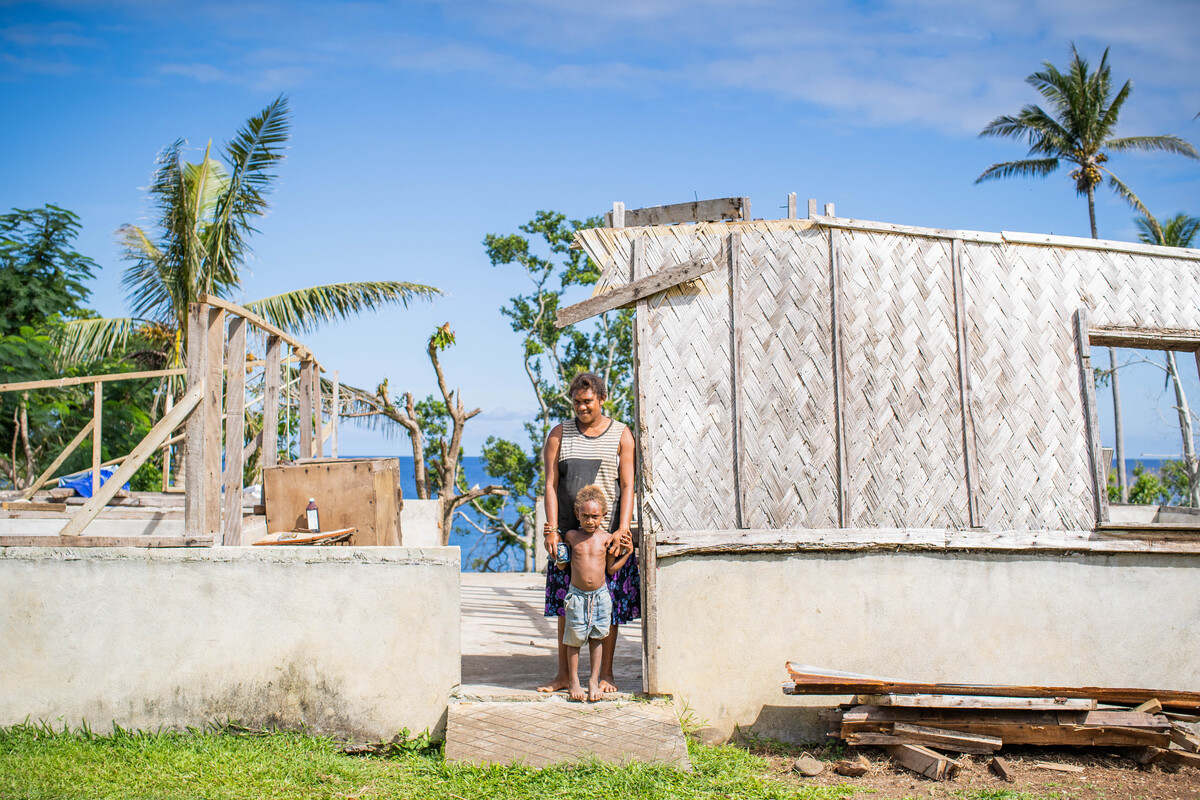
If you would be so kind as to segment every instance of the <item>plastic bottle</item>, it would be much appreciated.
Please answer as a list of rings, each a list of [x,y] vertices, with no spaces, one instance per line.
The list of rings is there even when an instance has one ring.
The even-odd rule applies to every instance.
[[[318,508],[314,498],[310,498],[306,508],[306,512],[307,524],[309,531],[314,533],[319,532],[320,528],[319,523]]]

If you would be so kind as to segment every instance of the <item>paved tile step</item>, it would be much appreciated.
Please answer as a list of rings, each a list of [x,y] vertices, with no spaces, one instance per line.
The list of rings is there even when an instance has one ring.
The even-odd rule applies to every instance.
[[[608,700],[597,703],[493,701],[451,703],[449,707],[445,755],[446,761],[476,764],[523,764],[536,768],[595,759],[618,764],[634,761],[674,766],[684,770],[691,770],[684,736],[674,707],[668,703]]]

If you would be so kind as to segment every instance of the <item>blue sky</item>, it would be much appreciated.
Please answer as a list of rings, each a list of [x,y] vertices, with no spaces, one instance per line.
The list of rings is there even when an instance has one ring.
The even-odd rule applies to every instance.
[[[83,218],[78,248],[102,265],[91,305],[108,316],[126,315],[113,233],[123,222],[148,223],[144,194],[158,149],[182,136],[200,153],[209,138],[219,145],[280,92],[289,94],[293,112],[291,149],[245,274],[245,300],[334,280],[399,279],[434,284],[450,294],[434,303],[359,318],[307,337],[318,357],[346,382],[371,387],[387,376],[393,393],[435,391],[422,345],[435,326],[449,320],[459,339],[445,359],[449,379],[482,414],[468,425],[468,455],[490,434],[516,438],[534,406],[521,366],[519,343],[498,310],[522,285],[522,274],[489,266],[480,242],[487,233],[510,233],[540,209],[556,209],[575,219],[604,211],[617,199],[631,207],[735,195],[751,196],[755,216],[780,216],[788,192],[836,204],[839,215],[923,226],[1088,235],[1086,206],[1065,177],[972,184],[988,164],[1025,155],[1019,143],[976,137],[988,120],[1040,99],[1022,80],[1045,60],[1065,64],[1072,41],[1095,63],[1107,45],[1116,78],[1136,84],[1118,132],[1123,135],[1172,133],[1200,143],[1200,3],[1190,0],[1075,0],[969,3],[934,0],[859,2],[624,0],[590,3],[538,0],[365,2],[86,0],[0,2],[0,208],[64,205]],[[1119,155],[1110,164],[1158,216],[1200,212],[1200,162],[1157,155]],[[1097,203],[1101,237],[1135,239],[1129,208],[1105,193]],[[406,442],[347,431],[342,452],[405,452]],[[1131,425],[1130,452],[1177,452],[1178,442],[1151,429]]]

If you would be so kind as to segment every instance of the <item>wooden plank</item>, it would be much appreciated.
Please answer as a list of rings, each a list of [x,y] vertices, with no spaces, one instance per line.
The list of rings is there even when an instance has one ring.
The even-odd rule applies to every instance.
[[[809,198],[807,202],[807,217],[809,220],[813,220],[817,218],[817,201],[813,198]]]
[[[264,537],[252,543],[257,546],[292,545],[310,545],[344,538],[355,533],[355,528],[343,528],[313,533],[306,531],[293,531],[269,533]],[[355,546],[361,546],[360,542],[354,541]]]
[[[23,382],[0,383],[0,393],[5,392],[67,387],[87,384],[162,377],[186,374],[186,368],[132,372],[89,376],[81,376]]]
[[[1110,746],[1137,746],[1160,745],[1170,742],[1168,735],[1163,729],[1109,725],[1086,725],[1078,712],[977,711],[928,709],[924,710],[871,707],[859,707],[844,713],[840,733],[841,737],[852,743],[865,744],[887,743],[865,734],[880,734],[895,735],[894,726],[900,723],[1000,738],[1004,744]]]
[[[977,695],[1003,697],[1050,697],[1085,698],[1111,703],[1139,703],[1151,698],[1157,698],[1166,709],[1200,710],[1200,692],[1193,692],[1153,689],[1085,686],[983,685],[975,684],[911,682],[814,670],[812,667],[788,661],[786,667],[792,679],[793,694],[838,695],[871,694],[938,694]]]
[[[59,454],[51,464],[21,496],[28,501],[47,481],[51,477],[87,436],[91,433],[95,426],[94,416]]]
[[[740,529],[745,528],[745,516],[746,498],[745,481],[749,480],[745,458],[745,442],[742,431],[742,418],[745,410],[743,335],[744,314],[742,307],[742,242],[740,233],[734,232],[728,236],[729,270],[729,279],[731,290],[731,413],[733,424],[731,428],[733,460],[732,471],[735,512],[734,517],[736,526]]]
[[[134,520],[183,520],[183,508],[152,508],[106,505],[96,517],[99,519]],[[28,504],[35,508],[6,510],[0,513],[0,518],[11,519],[56,519],[64,522],[72,514],[78,510],[79,506],[65,506],[58,503],[56,508],[44,508],[52,504]]]
[[[989,769],[1000,779],[1007,782],[1012,782],[1014,779],[1011,766],[1007,760],[998,756],[992,759],[989,763]]]
[[[829,217],[836,217],[835,208],[835,203],[825,203],[824,206],[824,216]]]
[[[242,455],[243,463],[249,459],[262,445],[263,435],[261,429],[251,440],[246,443],[242,451]]]
[[[1162,709],[1161,703],[1156,699],[1150,699],[1136,706],[1132,711],[1152,714],[1160,712]]]
[[[1200,354],[1200,333],[1193,330],[1166,328],[1111,326],[1089,327],[1088,337],[1092,346],[1118,347],[1136,349],[1193,351]]]
[[[970,363],[970,342],[967,330],[966,310],[962,264],[962,239],[951,239],[951,250],[957,345],[960,408],[962,429],[964,472],[967,488],[968,519],[971,527],[979,527],[982,523],[980,512],[979,483]]]
[[[1076,336],[1079,370],[1079,382],[1083,401],[1084,421],[1092,480],[1093,498],[1093,509],[1097,525],[1107,523],[1109,518],[1106,471],[1103,460],[1094,377],[1091,361],[1086,308],[1081,308],[1075,313]]]
[[[266,522],[268,532],[288,531],[306,528],[305,508],[311,496],[316,499],[322,529],[355,528],[357,544],[368,546],[399,541],[397,490],[399,478],[399,462],[396,458],[386,459],[360,459],[316,460],[264,469],[264,495],[266,499]]]
[[[1035,761],[1033,766],[1049,770],[1077,774],[1086,771],[1083,767],[1076,765],[1063,764],[1041,761]]]
[[[302,360],[317,361],[307,347],[302,342],[255,313],[247,309],[215,296],[200,294],[198,301],[216,308],[221,309],[246,320],[268,334],[277,337],[288,344]]]
[[[245,412],[246,320],[236,316],[229,319],[228,334],[228,373],[225,392],[225,441],[223,485],[224,495],[224,509],[222,517],[222,543],[226,546],[238,546],[242,544],[242,495],[244,476]]]
[[[749,219],[749,199],[744,197],[730,197],[716,199],[624,210],[624,225],[615,227],[631,227]]]
[[[185,510],[184,535],[192,539],[208,535],[204,517],[203,487],[200,478],[204,472],[204,465],[207,455],[204,450],[204,407],[202,404],[186,423],[182,469],[178,479],[183,485]],[[189,390],[205,384],[207,372],[206,344],[207,306],[199,304],[189,304],[186,360],[187,368],[187,386]],[[197,476],[189,481],[189,476]]]
[[[314,418],[314,436],[312,458],[322,458],[324,454],[325,431],[322,420],[323,407],[322,394],[321,371],[320,367],[314,363],[313,370],[313,379],[311,384],[313,396],[312,403]]]
[[[143,440],[134,448],[129,457],[104,484],[67,523],[60,532],[61,537],[77,537],[116,493],[121,485],[128,481],[146,460],[197,407],[205,393],[206,386],[200,385],[192,388],[172,411],[157,422]]]
[[[277,336],[271,335],[266,338],[266,361],[264,378],[263,433],[263,456],[261,462],[264,468],[276,465],[278,457],[278,431],[280,396],[281,363],[282,340]]]
[[[150,548],[169,547],[200,547],[211,546],[213,540],[208,537],[164,536],[147,535],[143,536],[38,536],[0,534],[0,547],[146,547]]]
[[[623,202],[619,201],[614,201],[612,211],[606,213],[606,227],[613,228],[625,228],[625,206]]]
[[[1001,235],[994,233],[928,228],[817,215],[815,201],[810,201],[810,219],[825,227],[848,230],[883,233],[892,233],[927,238],[950,239],[958,238],[966,241],[983,242],[995,244],[1001,244],[1005,241]]]
[[[103,388],[103,383],[99,382],[93,384],[93,423],[92,450],[91,487],[93,496],[99,492],[101,484],[102,438]]]
[[[338,434],[340,415],[340,383],[339,374],[336,369],[333,374],[330,423],[332,428],[331,435],[331,457],[337,458],[339,450]]]
[[[210,306],[205,333],[206,371],[206,389],[201,403],[204,407],[203,447],[211,456],[205,459],[203,473],[198,476],[189,476],[189,480],[200,479],[205,509],[203,534],[212,536],[216,544],[221,544],[221,493],[222,471],[221,462],[224,373],[223,369],[225,330],[224,310]]]
[[[1169,735],[1171,741],[1187,751],[1195,753],[1200,753],[1200,736],[1195,733],[1188,727],[1178,723],[1172,723]]]
[[[961,530],[906,528],[843,529],[839,528],[662,531],[658,533],[656,551],[659,559],[688,555],[763,552],[785,553],[796,552],[886,550],[954,550],[988,552],[1043,552],[1084,551],[1094,553],[1200,553],[1200,538],[1193,527],[1171,533],[1154,529],[1125,531],[1129,526],[1098,531],[973,529]]]
[[[661,270],[586,300],[558,310],[555,325],[559,329],[614,309],[621,308],[690,280],[694,280],[714,270],[716,266],[714,261],[689,261],[682,264]]]
[[[1000,749],[1003,743],[999,737],[994,737],[902,723],[896,723],[893,733],[882,733],[869,731],[850,733],[845,738],[846,743],[853,746],[881,746],[905,744],[927,746],[957,752],[984,755],[993,753]]]
[[[300,365],[299,388],[299,453],[301,458],[309,457],[313,450],[313,429],[312,382],[315,370],[311,366],[311,362],[305,361]]]
[[[948,780],[953,778],[961,771],[961,766],[958,762],[919,745],[900,744],[885,747],[886,751],[892,759],[902,766],[932,780]]]
[[[1066,236],[1002,231],[1002,238],[1009,243],[1060,247],[1167,257],[1177,259],[1200,260],[1200,249],[1169,247],[1118,241]]]
[[[849,505],[848,446],[846,437],[844,413],[845,403],[845,385],[842,325],[842,301],[840,251],[840,235],[834,230],[829,231],[832,356],[836,442],[836,468],[838,525],[841,529],[848,525],[850,517]]]
[[[167,491],[171,482],[171,442],[169,441],[163,445],[162,453],[161,472],[162,479],[161,484],[161,488],[163,492]],[[174,405],[174,399],[173,392],[168,386],[168,390],[165,395],[165,413],[169,413]]]
[[[913,708],[960,708],[983,709],[1087,711],[1095,710],[1098,701],[1089,698],[1011,697],[931,694],[871,694],[857,696],[855,702],[860,705],[891,706]]]
[[[787,207],[787,219],[797,219],[797,194],[794,192],[788,194]]]

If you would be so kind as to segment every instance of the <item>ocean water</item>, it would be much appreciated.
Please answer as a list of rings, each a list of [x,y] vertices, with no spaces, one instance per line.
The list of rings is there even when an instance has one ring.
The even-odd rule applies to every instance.
[[[459,547],[461,552],[461,567],[463,571],[476,571],[471,562],[477,558],[484,558],[494,550],[494,540],[481,534],[461,520],[457,520],[450,538],[450,545]],[[496,481],[485,474],[482,457],[463,457],[462,465],[468,486],[480,485],[484,486]],[[400,483],[403,498],[417,498],[412,456],[399,456],[400,468]],[[492,563],[492,571],[518,571],[524,568],[524,555],[515,548],[510,548],[506,554]],[[353,455],[346,458],[392,458],[397,456],[387,455]],[[463,507],[471,518],[482,524],[479,515],[468,507]]]

